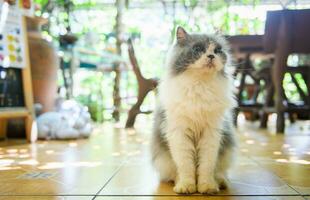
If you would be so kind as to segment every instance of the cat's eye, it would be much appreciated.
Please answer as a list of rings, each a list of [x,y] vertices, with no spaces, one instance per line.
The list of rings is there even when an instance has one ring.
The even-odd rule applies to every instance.
[[[200,52],[204,52],[205,51],[205,47],[204,46],[199,44],[200,45],[194,45],[193,47],[193,51],[199,53]]]
[[[222,48],[220,47],[218,47],[214,49],[214,53],[217,54],[223,53],[222,52]]]

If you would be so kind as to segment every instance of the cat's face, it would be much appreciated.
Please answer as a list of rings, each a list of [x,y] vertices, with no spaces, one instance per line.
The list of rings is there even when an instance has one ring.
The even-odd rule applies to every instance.
[[[200,34],[188,34],[182,27],[178,27],[176,35],[177,41],[173,48],[171,64],[173,74],[176,75],[189,70],[210,73],[223,72],[223,71],[228,59],[228,48],[225,41],[221,36]]]

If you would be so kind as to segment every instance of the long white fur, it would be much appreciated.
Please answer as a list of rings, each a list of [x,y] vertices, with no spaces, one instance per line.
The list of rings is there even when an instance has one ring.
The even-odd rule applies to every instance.
[[[212,193],[219,191],[219,182],[224,181],[226,166],[217,166],[218,160],[218,153],[222,136],[220,131],[225,112],[234,106],[234,99],[232,93],[232,83],[230,79],[220,74],[224,67],[218,57],[214,58],[214,67],[205,67],[206,56],[214,50],[214,45],[209,45],[207,52],[184,72],[177,76],[173,76],[168,73],[162,80],[160,84],[159,91],[160,103],[166,112],[166,123],[164,127],[171,155],[167,154],[160,155],[164,158],[156,160],[155,166],[159,169],[162,180],[175,180],[176,183],[174,191],[178,193],[192,193],[198,190],[200,193]],[[194,157],[198,155],[198,160]],[[199,163],[194,163],[196,159]]]

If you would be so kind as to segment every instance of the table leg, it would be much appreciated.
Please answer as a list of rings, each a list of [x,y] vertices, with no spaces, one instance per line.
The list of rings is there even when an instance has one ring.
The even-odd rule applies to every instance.
[[[5,139],[7,136],[7,126],[8,122],[7,119],[1,119],[0,122],[0,140],[3,139]]]
[[[273,66],[272,67],[272,79],[274,87],[275,93],[275,107],[277,116],[276,127],[276,131],[280,133],[283,133],[285,128],[285,107],[284,102],[285,98],[284,95],[283,80],[287,63],[287,59],[289,55],[290,39],[289,35],[289,31],[286,31],[287,27],[288,28],[286,23],[285,23],[283,19],[279,30],[279,36],[277,40],[277,44],[275,52],[275,61]]]
[[[267,108],[272,106],[273,102],[274,88],[273,83],[272,85],[269,81],[269,85],[268,85],[266,91],[267,89],[267,93],[264,105],[264,108]],[[267,128],[268,118],[269,113],[264,110],[263,111],[261,117],[260,123],[260,127],[263,128]],[[266,83],[268,84],[268,82]]]

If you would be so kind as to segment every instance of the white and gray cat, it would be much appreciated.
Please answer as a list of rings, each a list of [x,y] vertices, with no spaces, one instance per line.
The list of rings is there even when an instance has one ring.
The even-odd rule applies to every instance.
[[[230,117],[230,111],[235,105],[232,89],[233,84],[227,69],[231,66],[229,51],[228,46],[224,38],[218,35],[194,34],[188,34],[182,27],[178,27],[176,34],[177,39],[170,51],[167,61],[167,73],[161,81],[159,88],[159,101],[155,115],[154,132],[151,146],[152,152],[153,163],[155,167],[159,172],[162,181],[175,181],[174,191],[177,193],[192,193],[196,192],[212,194],[227,187],[227,171],[232,161],[235,143],[233,130]]]

